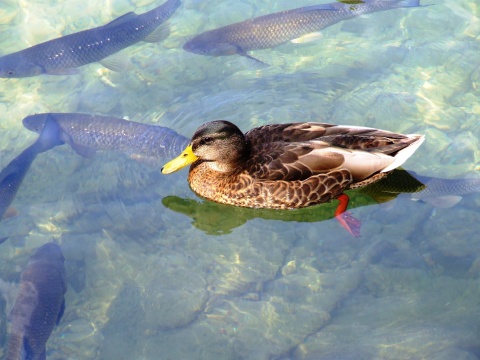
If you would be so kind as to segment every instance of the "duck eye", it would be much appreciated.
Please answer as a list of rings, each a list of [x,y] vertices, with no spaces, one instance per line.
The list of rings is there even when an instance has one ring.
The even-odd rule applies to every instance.
[[[202,138],[200,141],[200,145],[206,145],[212,142],[213,140],[213,138],[209,137],[204,137],[206,138]]]
[[[14,70],[7,70],[6,73],[8,76],[11,76],[15,74]]]

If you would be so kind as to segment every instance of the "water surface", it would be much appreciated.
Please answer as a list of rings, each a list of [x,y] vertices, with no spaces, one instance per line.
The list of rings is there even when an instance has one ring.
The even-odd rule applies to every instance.
[[[143,163],[119,154],[103,153],[92,160],[81,158],[66,145],[38,156],[13,203],[20,215],[0,223],[0,235],[12,237],[0,247],[0,279],[15,282],[34,249],[55,238],[64,249],[69,280],[65,315],[47,345],[47,359],[357,359],[480,358],[479,314],[480,280],[479,195],[473,194],[452,208],[439,208],[404,197],[390,203],[353,208],[352,214],[362,221],[362,237],[356,240],[327,215],[314,222],[271,220],[238,211],[232,215],[220,206],[207,206],[189,190],[185,171],[167,177],[159,174],[160,164]],[[479,176],[480,100],[480,7],[475,0],[437,1],[430,7],[393,10],[364,16],[324,29],[320,40],[306,44],[287,44],[271,49],[254,51],[252,55],[273,66],[262,70],[252,69],[243,57],[205,57],[185,52],[180,45],[199,32],[292,7],[291,1],[185,0],[170,21],[172,35],[161,44],[138,44],[122,52],[131,62],[130,71],[116,74],[95,63],[82,67],[79,75],[0,80],[0,168],[4,166],[37,137],[20,124],[24,116],[40,112],[86,112],[119,117],[166,126],[189,137],[202,122],[225,118],[245,129],[274,122],[313,121],[376,127],[398,132],[426,134],[426,142],[404,166],[423,175],[449,178]],[[105,23],[129,11],[143,12],[159,4],[150,0],[8,1],[0,9],[0,52],[6,54],[49,39]],[[308,0],[294,6],[317,4]]]

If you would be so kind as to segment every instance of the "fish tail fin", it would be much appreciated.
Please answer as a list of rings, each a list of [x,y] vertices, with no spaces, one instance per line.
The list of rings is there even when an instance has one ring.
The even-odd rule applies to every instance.
[[[56,146],[64,144],[60,136],[61,130],[59,125],[55,118],[49,113],[46,120],[43,128],[36,143],[39,147],[37,152],[44,152]]]

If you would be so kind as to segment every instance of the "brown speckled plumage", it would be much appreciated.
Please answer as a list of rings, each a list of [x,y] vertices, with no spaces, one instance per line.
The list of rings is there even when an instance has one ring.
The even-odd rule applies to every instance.
[[[319,123],[297,123],[268,125],[255,128],[244,134],[234,125],[226,121],[214,121],[205,124],[199,128],[192,138],[191,147],[196,160],[191,166],[188,178],[189,183],[193,191],[202,197],[221,203],[245,207],[285,209],[305,207],[329,201],[339,196],[344,190],[366,185],[379,179],[401,164],[413,153],[423,140],[422,135],[404,135],[370,128],[332,125]],[[410,151],[401,151],[410,147]],[[178,159],[186,156],[185,152]]]

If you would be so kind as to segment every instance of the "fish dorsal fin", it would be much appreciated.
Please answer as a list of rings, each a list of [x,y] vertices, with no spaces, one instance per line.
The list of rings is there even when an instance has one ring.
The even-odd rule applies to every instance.
[[[170,34],[170,27],[168,24],[164,23],[151,32],[151,33],[144,38],[143,41],[151,43],[157,43],[162,41],[166,39]]]
[[[113,20],[105,25],[104,24],[104,28],[107,28],[120,25],[131,21],[137,18],[139,16],[133,12],[129,12]]]
[[[127,70],[130,66],[130,63],[128,59],[120,53],[116,53],[101,60],[98,62],[101,64],[105,67],[113,71],[118,72],[123,72]]]

